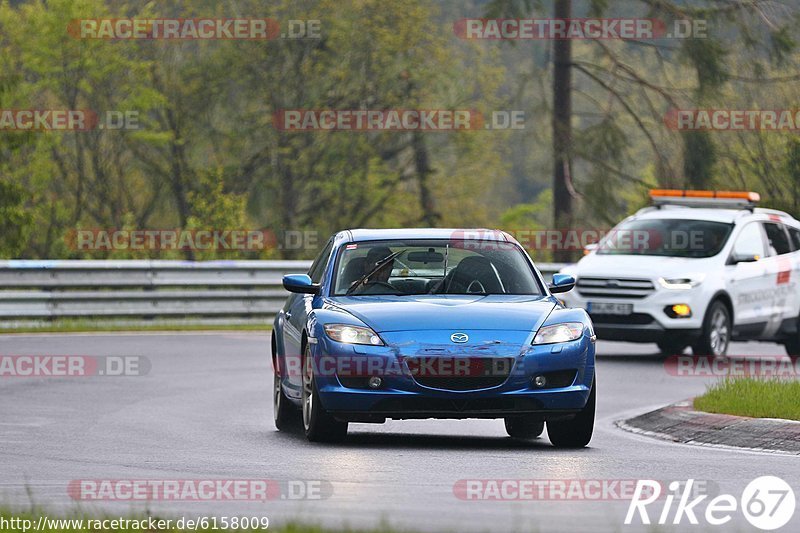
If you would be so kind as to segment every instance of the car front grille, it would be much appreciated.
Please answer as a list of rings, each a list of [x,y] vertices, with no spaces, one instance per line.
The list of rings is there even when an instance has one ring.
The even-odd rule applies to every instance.
[[[578,293],[585,297],[612,298],[637,299],[644,298],[655,291],[655,287],[651,280],[644,279],[605,278],[583,277],[578,279],[576,286]]]
[[[422,386],[435,389],[454,391],[464,391],[486,389],[502,385],[507,379],[513,366],[514,358],[510,357],[490,357],[452,358],[448,359],[449,366],[431,365],[431,358],[408,357],[406,362],[414,381]]]

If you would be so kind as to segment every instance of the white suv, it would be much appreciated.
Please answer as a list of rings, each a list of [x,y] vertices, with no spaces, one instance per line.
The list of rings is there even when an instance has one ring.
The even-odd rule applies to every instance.
[[[754,193],[666,190],[655,190],[650,192],[654,206],[643,209],[622,221],[576,264],[560,271],[577,279],[576,289],[562,296],[566,306],[585,308],[591,316],[598,338],[638,342],[656,342],[664,354],[676,354],[691,346],[695,354],[724,355],[731,340],[764,340],[783,343],[790,355],[800,355],[800,222],[784,212],[757,208],[758,195]]]

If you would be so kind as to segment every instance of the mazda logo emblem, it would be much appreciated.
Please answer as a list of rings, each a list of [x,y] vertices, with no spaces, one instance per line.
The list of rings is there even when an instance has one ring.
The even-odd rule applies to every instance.
[[[451,341],[455,343],[466,343],[469,339],[468,335],[465,333],[453,333],[450,337]]]

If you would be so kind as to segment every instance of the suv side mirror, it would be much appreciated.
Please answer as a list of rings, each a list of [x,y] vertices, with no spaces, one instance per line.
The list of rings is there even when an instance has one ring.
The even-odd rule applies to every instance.
[[[291,274],[289,275],[285,275],[282,280],[283,287],[287,290],[294,293],[319,294],[321,285],[313,283],[310,277],[306,274]]]
[[[573,276],[565,274],[554,274],[552,278],[552,282],[547,286],[551,293],[562,293],[567,292],[573,289],[576,283],[576,281]]]
[[[740,263],[755,262],[759,260],[760,256],[756,255],[744,254],[740,254],[732,253],[728,261],[728,265],[734,265]]]

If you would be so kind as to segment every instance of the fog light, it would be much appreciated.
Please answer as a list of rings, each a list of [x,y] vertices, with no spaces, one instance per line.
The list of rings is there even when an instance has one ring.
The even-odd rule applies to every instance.
[[[374,376],[369,378],[368,382],[368,386],[372,389],[376,389],[380,388],[382,384],[382,380],[379,376]]]
[[[542,375],[536,375],[533,381],[536,387],[542,388],[543,387],[547,384],[547,379]]]
[[[690,305],[685,304],[675,304],[669,308],[671,312],[670,315],[674,318],[687,318],[692,316]]]

